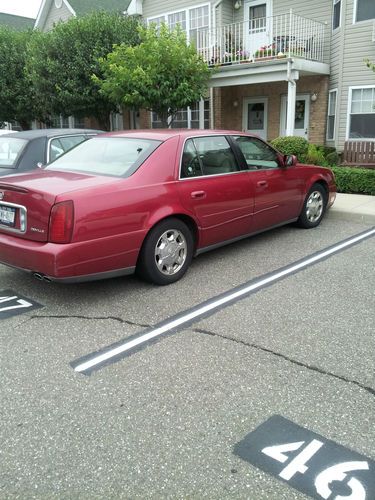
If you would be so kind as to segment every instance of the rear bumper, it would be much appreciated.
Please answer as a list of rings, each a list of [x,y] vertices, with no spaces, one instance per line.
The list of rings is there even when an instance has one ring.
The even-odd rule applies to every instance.
[[[66,244],[58,244],[32,241],[4,234],[0,234],[0,263],[15,268],[31,273],[35,273],[50,281],[70,283],[109,278],[134,272],[140,247],[143,240],[143,231],[119,236],[90,241]]]

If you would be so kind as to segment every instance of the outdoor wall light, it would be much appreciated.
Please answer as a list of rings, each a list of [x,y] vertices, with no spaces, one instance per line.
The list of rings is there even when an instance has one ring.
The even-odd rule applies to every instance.
[[[310,98],[312,102],[316,102],[317,100],[318,95],[317,94],[315,91],[311,96]]]
[[[234,100],[233,103],[233,107],[236,107],[234,108],[238,107],[239,104],[238,100]]]
[[[241,8],[242,4],[242,0],[236,0],[236,2],[234,4],[234,8],[235,10],[239,10]]]

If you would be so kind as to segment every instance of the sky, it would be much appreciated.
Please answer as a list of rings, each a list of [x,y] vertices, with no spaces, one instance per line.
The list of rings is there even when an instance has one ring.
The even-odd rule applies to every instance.
[[[36,18],[38,13],[39,8],[42,0],[0,0],[0,12],[5,13],[13,14],[25,17]]]

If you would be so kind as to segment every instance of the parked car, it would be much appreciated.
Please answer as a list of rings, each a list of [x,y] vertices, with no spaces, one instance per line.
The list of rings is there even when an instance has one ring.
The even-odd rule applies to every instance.
[[[13,133],[9,131],[5,134],[1,134],[0,141],[0,176],[7,175],[32,170],[51,161],[78,144],[102,132],[98,130],[82,129],[38,129]]]
[[[16,131],[5,129],[0,129],[0,135],[2,135],[16,133]]]
[[[175,282],[183,276],[195,255],[262,231],[296,221],[304,228],[316,227],[321,221],[327,208],[333,204],[336,193],[333,173],[327,168],[298,164],[295,156],[283,156],[258,137],[234,131],[150,130],[103,134],[79,145],[53,162],[44,169],[0,180],[0,262],[33,273],[36,278],[51,281],[69,282],[93,280],[128,274],[136,270],[148,281],[161,285]]]

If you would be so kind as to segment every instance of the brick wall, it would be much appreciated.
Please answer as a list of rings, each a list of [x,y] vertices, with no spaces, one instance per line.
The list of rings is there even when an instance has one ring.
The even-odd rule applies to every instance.
[[[280,121],[281,99],[281,95],[287,95],[287,82],[264,83],[263,84],[226,87],[219,89],[215,89],[214,96],[214,118],[215,128],[231,129],[236,130],[243,130],[243,99],[249,97],[268,97],[268,139],[271,140],[280,135]],[[317,94],[317,100],[310,103],[309,141],[318,144],[324,144],[325,140],[328,97],[328,77],[323,76],[319,77],[302,77],[297,83],[297,94]],[[232,104],[236,102],[238,103],[237,108]]]

